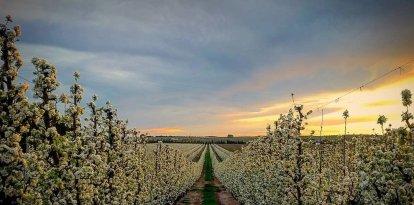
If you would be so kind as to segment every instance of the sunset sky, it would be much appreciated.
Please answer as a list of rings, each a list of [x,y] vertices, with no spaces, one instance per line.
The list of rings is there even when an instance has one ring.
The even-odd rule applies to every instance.
[[[277,118],[280,113],[286,113],[292,106],[291,93],[295,93],[295,102],[305,105],[305,110],[314,109],[305,134],[314,129],[319,134],[321,114],[316,108],[401,65],[405,65],[402,69],[391,74],[324,107],[324,135],[344,133],[342,111],[349,109],[348,133],[365,133],[382,132],[376,122],[378,115],[386,115],[393,127],[402,126],[400,114],[405,109],[402,105],[400,92],[407,88],[414,92],[414,1],[333,1],[280,1],[206,0],[202,1],[170,0],[125,1],[93,0],[84,1],[42,0],[0,0],[0,16],[12,15],[15,22],[22,27],[22,36],[18,44],[25,63],[20,75],[28,79],[33,79],[33,65],[29,62],[33,56],[45,58],[58,67],[58,76],[63,85],[59,92],[67,92],[73,80],[72,73],[78,70],[81,74],[80,84],[86,89],[84,102],[90,101],[92,94],[98,94],[102,106],[108,99],[117,107],[121,118],[129,120],[130,126],[151,134],[174,135],[212,135],[225,136],[229,134],[240,136],[265,134],[265,128]]]

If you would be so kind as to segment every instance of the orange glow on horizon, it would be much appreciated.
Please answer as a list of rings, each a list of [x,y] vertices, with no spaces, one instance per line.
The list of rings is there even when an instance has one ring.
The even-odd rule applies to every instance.
[[[347,134],[381,134],[381,128],[377,123],[377,119],[379,115],[385,115],[388,119],[385,128],[390,124],[395,128],[405,125],[401,120],[401,112],[405,109],[401,102],[401,90],[408,89],[414,93],[414,66],[409,69],[405,69],[401,76],[397,73],[390,76],[354,92],[338,100],[331,103],[324,107],[324,122],[322,135],[340,135],[344,134],[344,120],[341,113],[348,108],[350,117],[347,120]],[[155,128],[143,129],[143,131],[156,135],[177,135],[204,136],[208,135],[217,136],[226,136],[230,133],[236,136],[262,136],[266,134],[266,125],[272,125],[281,113],[287,113],[289,109],[293,107],[290,99],[283,102],[273,103],[259,103],[256,108],[253,107],[247,110],[235,110],[231,112],[222,112],[217,115],[220,124],[208,124],[191,126],[179,125],[178,128]],[[302,133],[307,136],[313,129],[316,135],[320,135],[321,119],[321,110],[316,109],[317,107],[325,104],[349,92],[349,90],[356,87],[351,87],[338,92],[332,92],[328,91],[306,96],[299,96],[295,97],[295,102],[299,104],[303,104],[305,112],[313,108],[313,112],[309,117],[305,129]]]
[[[396,74],[373,84],[365,87],[360,91],[356,91],[324,107],[324,118],[323,135],[339,134],[343,134],[344,130],[344,120],[341,113],[346,109],[350,111],[350,116],[347,121],[347,132],[350,134],[367,134],[380,133],[381,128],[377,123],[377,119],[379,115],[385,115],[388,119],[386,126],[391,123],[393,127],[405,126],[401,121],[401,112],[405,109],[401,103],[401,96],[400,94],[403,89],[410,89],[414,94],[414,70],[411,65],[410,69],[405,69],[402,75]],[[233,127],[238,130],[250,130],[250,132],[245,134],[255,136],[259,133],[265,134],[265,128],[268,124],[273,125],[273,123],[278,117],[280,113],[286,113],[292,106],[292,102],[281,102],[264,107],[258,108],[256,112],[247,112],[227,113],[223,115],[229,126]],[[349,91],[342,91],[340,92],[331,92],[319,93],[315,95],[310,95],[297,100],[297,103],[304,105],[305,110],[314,109],[310,117],[307,121],[308,125],[302,134],[309,134],[313,129],[317,135],[319,135],[321,120],[321,112],[315,108],[341,96]]]
[[[186,130],[179,128],[145,128],[147,129],[143,128],[145,129],[141,129],[141,132],[148,133],[152,135],[165,134],[175,134],[182,133]]]

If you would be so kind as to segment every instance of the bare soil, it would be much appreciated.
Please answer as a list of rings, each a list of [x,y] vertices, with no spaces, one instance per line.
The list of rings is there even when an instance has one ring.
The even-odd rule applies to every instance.
[[[217,178],[216,177],[213,181],[213,185],[216,186],[219,190],[220,191],[216,192],[216,199],[218,204],[221,205],[240,205],[240,203],[232,196],[230,192],[227,191]]]
[[[202,173],[200,177],[192,187],[176,204],[177,205],[200,205],[202,204],[203,194],[203,189],[205,185],[205,181],[204,177],[205,173],[205,167],[203,167],[203,169]]]
[[[217,178],[214,177],[212,171],[211,162],[209,153],[206,153],[206,161],[203,167],[203,171],[200,177],[197,181],[187,193],[174,204],[179,205],[203,205],[201,204],[210,205],[216,204],[223,205],[241,205],[237,201],[224,187]],[[209,169],[208,173],[206,178],[206,169]]]

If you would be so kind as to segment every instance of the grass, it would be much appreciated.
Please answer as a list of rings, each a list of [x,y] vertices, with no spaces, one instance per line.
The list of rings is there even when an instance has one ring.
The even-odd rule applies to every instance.
[[[207,183],[204,188],[203,205],[215,205],[217,204],[215,196],[215,194],[218,190],[218,188],[210,183]]]
[[[210,155],[210,151],[206,146],[207,152],[206,150],[205,163],[205,179],[206,183],[203,192],[203,205],[213,205],[217,204],[217,202],[215,198],[215,194],[218,190],[219,189],[215,186],[211,184],[214,179],[212,164]]]
[[[211,160],[210,153],[210,149],[207,148],[205,159],[205,181],[212,181],[214,179],[213,174],[212,162]]]

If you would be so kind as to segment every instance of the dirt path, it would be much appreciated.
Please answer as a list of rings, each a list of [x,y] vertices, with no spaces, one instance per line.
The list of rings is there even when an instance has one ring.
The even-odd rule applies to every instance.
[[[203,172],[202,170],[201,176],[191,188],[176,204],[177,205],[189,205],[187,204],[196,205],[200,205],[202,204],[203,194],[203,190],[205,186],[205,182],[204,178],[205,174],[205,164],[203,167]]]
[[[205,165],[204,163],[202,174],[198,180],[193,186],[190,191],[189,191],[175,204],[178,205],[216,205],[214,204],[223,205],[241,205],[237,201],[224,187],[219,181],[218,179],[214,177],[212,167],[210,155],[207,149],[205,160]]]
[[[225,188],[216,177],[213,182],[213,185],[217,187],[218,187],[218,192],[216,192],[216,196],[217,204],[222,205],[240,205],[240,203],[232,196],[230,192],[228,192]]]

